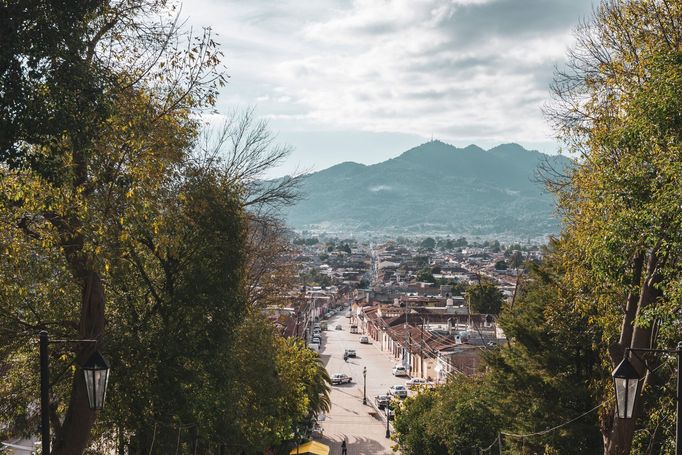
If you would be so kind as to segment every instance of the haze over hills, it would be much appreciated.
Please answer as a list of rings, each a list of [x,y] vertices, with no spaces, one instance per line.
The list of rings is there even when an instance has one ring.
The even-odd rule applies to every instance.
[[[559,223],[554,213],[554,199],[536,179],[537,166],[546,160],[559,170],[572,162],[563,156],[552,156],[525,149],[517,144],[503,144],[486,151],[474,144],[461,149],[439,141],[432,141],[409,150],[397,157],[374,165],[364,165],[352,162],[346,162],[306,176],[301,187],[304,199],[289,209],[287,216],[289,224],[296,229],[321,230],[329,232],[402,234],[448,233],[455,235],[502,235],[521,238],[542,236],[559,232]]]

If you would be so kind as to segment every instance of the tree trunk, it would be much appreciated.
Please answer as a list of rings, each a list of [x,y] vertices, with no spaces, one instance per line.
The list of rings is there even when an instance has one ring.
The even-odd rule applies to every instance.
[[[632,324],[645,309],[654,304],[660,296],[660,292],[656,287],[662,278],[657,272],[658,260],[657,254],[653,253],[648,258],[646,277],[641,289],[634,318],[630,295],[624,319],[621,343],[629,343],[621,347],[621,354],[625,347],[638,348],[651,348],[656,343],[652,338],[652,329]],[[603,431],[604,439],[604,455],[626,455],[630,453],[636,422],[641,406],[641,400],[639,396],[642,387],[640,385],[632,419],[620,419],[615,416],[615,408],[611,410],[611,417],[607,423],[611,423],[610,429]],[[636,356],[630,356],[629,359],[641,376],[648,375],[644,366]],[[620,358],[613,358],[615,353],[612,349],[612,359],[614,365],[622,359],[622,353]],[[623,334],[629,334],[629,338]]]
[[[67,412],[61,430],[57,436],[52,455],[81,455],[87,447],[90,439],[90,432],[95,422],[96,412],[90,410],[84,377],[78,369],[73,378],[71,396]],[[104,290],[99,275],[93,271],[88,271],[84,280],[81,305],[80,334],[81,339],[96,339],[98,343],[84,343],[77,345],[76,364],[81,366],[99,346],[104,332]]]

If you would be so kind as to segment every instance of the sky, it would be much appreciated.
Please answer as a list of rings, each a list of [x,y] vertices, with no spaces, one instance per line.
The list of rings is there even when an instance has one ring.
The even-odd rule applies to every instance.
[[[268,173],[273,177],[301,170],[317,171],[348,160],[371,165],[388,159],[433,138],[461,147],[474,143],[486,149],[508,141],[547,153],[556,153],[560,147],[540,109],[549,99],[549,87],[556,64],[561,65],[573,40],[573,31],[581,19],[590,18],[594,0],[185,0],[182,12],[192,27],[210,26],[222,48],[229,83],[220,93],[216,109],[223,114],[237,109],[254,108],[257,115],[267,120],[279,143],[291,145],[293,152],[283,164]]]

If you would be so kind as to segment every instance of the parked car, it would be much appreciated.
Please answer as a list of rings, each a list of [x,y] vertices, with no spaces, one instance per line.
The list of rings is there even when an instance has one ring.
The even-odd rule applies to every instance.
[[[353,349],[346,349],[344,355],[348,357],[356,357],[356,351]]]
[[[342,330],[342,326],[340,325],[336,325],[335,330]]]
[[[313,336],[311,342],[314,343],[321,345],[321,338],[317,336]]]
[[[320,328],[322,331],[326,331],[327,329],[327,323],[326,321],[322,321],[320,324]]]
[[[382,394],[375,397],[375,403],[378,409],[384,409],[385,407],[390,405],[391,398],[390,396],[386,394]]]
[[[416,388],[422,386],[427,386],[431,384],[424,379],[422,378],[411,378],[406,382],[406,386],[411,389]]]
[[[392,374],[395,376],[409,376],[405,367],[401,365],[395,365],[392,370]]]
[[[408,392],[405,386],[398,384],[390,387],[388,394],[391,395],[396,396],[400,398],[406,398],[408,393]]]
[[[316,352],[319,352],[320,348],[320,344],[319,343],[315,343],[311,342],[310,344],[309,342],[307,346],[311,349]]]
[[[332,385],[337,385],[346,383],[350,384],[352,382],[352,378],[349,376],[345,374],[341,373],[337,373],[337,374],[332,375],[331,380]]]
[[[369,344],[369,340],[367,336],[362,336],[360,339],[360,343],[363,344]]]

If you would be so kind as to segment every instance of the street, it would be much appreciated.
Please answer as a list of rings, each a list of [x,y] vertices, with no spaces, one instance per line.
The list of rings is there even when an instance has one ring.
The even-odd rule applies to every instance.
[[[322,332],[323,344],[320,355],[330,375],[337,373],[344,373],[352,377],[352,384],[333,386],[331,395],[332,407],[330,412],[320,424],[324,435],[321,441],[331,446],[331,455],[341,454],[341,442],[346,439],[348,447],[348,455],[365,454],[396,454],[391,449],[393,441],[385,437],[386,429],[386,421],[382,411],[378,412],[372,404],[376,395],[385,394],[392,384],[405,384],[407,378],[395,378],[391,372],[394,362],[374,344],[361,344],[359,341],[362,334],[350,334],[350,319],[345,317],[345,310],[328,320],[328,331]],[[367,367],[367,405],[362,405],[363,391],[363,367]],[[357,357],[349,358],[347,363],[343,359],[344,349],[355,349]],[[336,325],[341,325],[344,330],[335,330]],[[374,343],[370,336],[370,343]]]

